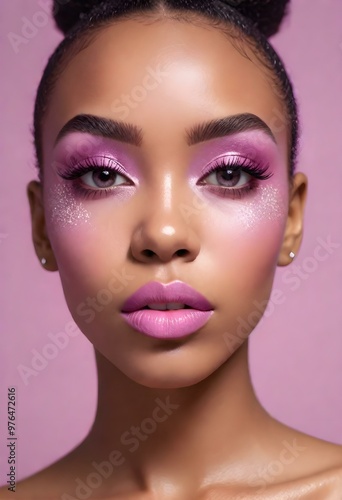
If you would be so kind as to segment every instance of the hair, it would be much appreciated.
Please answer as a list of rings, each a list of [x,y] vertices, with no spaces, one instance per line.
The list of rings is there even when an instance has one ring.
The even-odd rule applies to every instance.
[[[285,111],[284,124],[289,128],[289,176],[291,180],[295,170],[298,145],[299,125],[297,105],[291,82],[281,59],[267,39],[277,33],[286,14],[290,0],[214,0],[210,2],[202,0],[53,0],[53,14],[57,27],[66,36],[50,57],[42,76],[37,92],[34,110],[33,139],[36,156],[36,162],[40,179],[43,180],[42,122],[49,103],[49,99],[59,77],[67,65],[77,54],[91,43],[102,28],[120,20],[132,18],[139,19],[153,15],[157,20],[159,15],[198,24],[201,19],[208,20],[212,26],[223,31],[247,58],[246,43],[267,70],[277,94],[284,103]]]

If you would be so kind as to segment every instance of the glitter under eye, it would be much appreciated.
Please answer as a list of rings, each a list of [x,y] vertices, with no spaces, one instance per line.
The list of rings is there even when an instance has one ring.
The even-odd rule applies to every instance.
[[[286,210],[285,203],[278,189],[272,186],[258,186],[258,190],[260,198],[257,202],[254,200],[246,200],[243,204],[236,208],[240,220],[246,229],[252,229],[258,227],[261,221],[267,220],[270,221],[283,220],[285,211]]]
[[[61,227],[76,226],[80,224],[89,223],[90,219],[90,216],[88,212],[81,203],[75,200],[72,189],[69,185],[58,185],[50,189],[48,196],[48,200],[52,222],[57,224]]]

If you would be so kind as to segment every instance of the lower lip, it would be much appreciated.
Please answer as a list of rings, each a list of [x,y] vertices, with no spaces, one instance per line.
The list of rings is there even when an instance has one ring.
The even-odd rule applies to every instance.
[[[128,313],[121,313],[126,322],[136,330],[148,336],[160,339],[169,339],[182,338],[195,332],[205,325],[214,311],[202,311],[194,309],[183,309],[177,310],[161,311],[146,309],[140,310]]]

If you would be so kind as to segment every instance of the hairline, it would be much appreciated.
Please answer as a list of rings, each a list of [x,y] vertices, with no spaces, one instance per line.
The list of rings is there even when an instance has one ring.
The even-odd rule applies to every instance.
[[[291,180],[292,132],[289,130],[291,126],[291,118],[286,101],[286,97],[278,76],[263,50],[258,46],[257,41],[231,22],[213,18],[204,12],[185,10],[170,10],[158,7],[153,10],[127,12],[118,16],[99,21],[92,25],[86,22],[77,24],[63,40],[52,55],[50,59],[55,56],[54,67],[45,83],[45,90],[43,106],[40,110],[40,121],[38,131],[40,135],[40,155],[37,166],[41,173],[41,179],[43,172],[43,150],[42,135],[43,129],[42,124],[52,98],[58,80],[67,67],[78,54],[89,47],[96,40],[103,30],[124,21],[135,20],[143,23],[150,19],[155,23],[171,19],[180,22],[192,22],[197,27],[201,22],[207,27],[220,31],[240,54],[255,64],[260,63],[259,68],[263,69],[267,79],[279,89],[280,94],[274,93],[279,102],[286,117],[288,140],[288,166],[289,176]]]

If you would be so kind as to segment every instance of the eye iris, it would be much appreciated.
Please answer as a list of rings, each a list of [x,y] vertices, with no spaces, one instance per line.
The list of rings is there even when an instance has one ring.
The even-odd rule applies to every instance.
[[[97,172],[93,172],[92,177],[95,184],[99,187],[104,187],[102,188],[110,187],[114,184],[115,180],[117,174],[108,170],[104,170]]]
[[[231,187],[233,187],[237,185],[241,177],[241,171],[239,170],[226,169],[217,172],[217,177],[218,181],[226,186]]]

